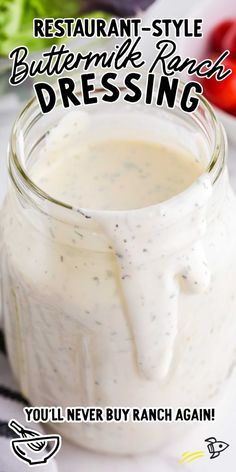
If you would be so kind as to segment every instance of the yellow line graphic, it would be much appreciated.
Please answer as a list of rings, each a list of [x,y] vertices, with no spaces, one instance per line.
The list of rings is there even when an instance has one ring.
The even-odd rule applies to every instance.
[[[197,459],[201,458],[205,455],[204,451],[200,450],[198,451],[190,452],[186,451],[182,453],[182,459],[180,459],[179,464],[186,463],[184,462],[189,463]]]

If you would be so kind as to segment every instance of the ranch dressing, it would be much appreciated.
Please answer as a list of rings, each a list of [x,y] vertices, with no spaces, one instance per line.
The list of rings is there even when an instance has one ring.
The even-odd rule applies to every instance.
[[[3,211],[3,243],[2,258],[4,326],[11,365],[23,393],[35,406],[113,406],[138,408],[216,406],[216,397],[223,389],[235,363],[236,299],[235,295],[236,261],[235,235],[236,231],[235,200],[229,185],[225,167],[215,183],[207,170],[211,154],[197,126],[185,129],[172,117],[168,120],[142,109],[122,111],[117,104],[115,111],[92,108],[92,112],[69,112],[55,125],[47,128],[50,132],[35,144],[28,133],[26,142],[30,156],[25,165],[25,171],[40,189],[37,201],[31,194],[20,192],[11,184]],[[145,452],[155,449],[188,429],[185,423],[65,423],[50,425],[57,431],[78,444],[94,450],[126,454]],[[65,203],[68,207],[50,202],[43,191]]]
[[[176,148],[142,140],[135,141],[111,139],[88,141],[86,134],[88,123],[88,116],[84,113],[71,113],[65,117],[52,132],[47,139],[46,145],[36,166],[32,168],[32,179],[44,190],[53,197],[66,202],[77,208],[83,208],[86,215],[99,222],[110,240],[117,258],[120,274],[120,279],[125,299],[125,309],[134,339],[138,367],[140,374],[150,380],[161,378],[167,376],[173,355],[174,343],[178,328],[178,296],[182,285],[186,292],[193,293],[205,291],[209,285],[210,275],[204,249],[201,240],[206,227],[205,214],[208,201],[211,194],[211,184],[208,176],[201,176],[204,171],[203,162],[189,152]],[[181,220],[180,234],[176,234],[173,248],[169,246],[168,239],[175,217]],[[177,201],[159,204],[177,195],[196,181],[188,194],[179,196]],[[137,218],[136,213],[128,210],[139,209],[141,223]],[[63,155],[61,151],[66,143],[67,152]]]

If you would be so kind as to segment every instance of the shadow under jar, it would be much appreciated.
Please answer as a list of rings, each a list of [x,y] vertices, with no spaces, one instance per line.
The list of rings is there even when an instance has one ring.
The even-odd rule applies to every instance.
[[[208,103],[203,98],[194,114],[183,113],[178,106],[172,110],[143,104],[127,105],[121,100],[114,105],[102,103],[69,115],[58,100],[56,108],[48,115],[41,114],[34,98],[25,108],[13,128],[9,151],[9,189],[2,212],[3,246],[1,259],[4,325],[10,363],[23,394],[36,406],[109,406],[147,408],[208,406],[215,407],[216,396],[223,393],[235,358],[236,301],[235,296],[236,264],[236,203],[229,184],[225,159],[227,150],[224,133]],[[184,153],[190,153],[203,167],[203,171],[187,188],[168,199],[137,208],[119,209],[84,208],[50,195],[37,185],[32,177],[36,165],[40,170],[40,160],[45,148],[54,152],[58,163],[70,154],[75,136],[73,128],[79,124],[77,148],[80,152],[98,136],[119,141],[150,142],[165,149],[171,144]],[[145,452],[156,449],[166,441],[174,440],[189,429],[189,424],[154,422],[130,422],[124,423],[51,423],[55,430],[79,445],[96,451],[123,454]]]

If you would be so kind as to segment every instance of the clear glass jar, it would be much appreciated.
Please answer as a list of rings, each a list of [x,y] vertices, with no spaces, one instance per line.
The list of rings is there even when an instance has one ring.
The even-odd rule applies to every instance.
[[[129,106],[121,100],[114,105],[86,106],[86,112],[99,115],[101,107],[110,120],[114,120],[114,132],[135,136],[142,135],[145,139],[154,134],[158,142],[172,140],[206,158],[207,164],[206,174],[185,191],[168,201],[146,209],[108,212],[90,211],[89,216],[72,208],[65,202],[56,201],[36,186],[30,179],[28,171],[35,161],[48,132],[66,112],[58,99],[56,109],[48,115],[41,115],[35,98],[25,108],[14,126],[9,149],[9,166],[10,184],[2,216],[3,236],[2,258],[4,327],[11,366],[23,394],[36,406],[113,406],[141,408],[215,406],[217,394],[223,394],[235,357],[236,301],[234,283],[236,276],[236,203],[229,184],[225,161],[227,150],[224,133],[208,103],[202,98],[197,111],[192,114],[183,113],[178,106],[173,110],[140,104]],[[130,423],[54,423],[52,427],[77,444],[98,451],[124,454],[150,451],[175,438],[189,425],[177,423]],[[130,127],[117,127],[117,116],[124,111],[130,116]],[[147,256],[140,248],[152,238],[152,246]],[[125,254],[123,240],[133,234],[132,240]],[[125,277],[128,266],[132,268],[132,278]],[[118,220],[120,229],[115,235]],[[153,317],[153,308],[159,316]]]

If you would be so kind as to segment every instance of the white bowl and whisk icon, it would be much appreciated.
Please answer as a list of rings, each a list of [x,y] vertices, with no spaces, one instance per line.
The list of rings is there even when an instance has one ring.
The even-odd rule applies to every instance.
[[[19,439],[13,439],[11,442],[11,446],[12,450],[17,457],[30,465],[38,465],[47,463],[59,450],[61,446],[61,438],[58,434],[46,435],[42,435],[34,430],[27,429],[15,420],[11,420],[8,424],[11,429],[21,438]],[[49,449],[49,445],[51,446]]]

